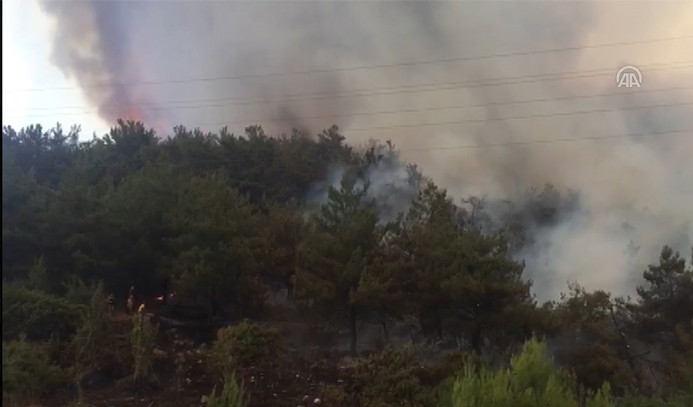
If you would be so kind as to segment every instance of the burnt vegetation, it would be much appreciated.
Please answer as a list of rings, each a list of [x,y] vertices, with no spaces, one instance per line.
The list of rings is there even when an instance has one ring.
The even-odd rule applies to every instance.
[[[550,187],[529,191],[523,202],[487,202],[472,196],[458,203],[414,166],[405,165],[390,142],[354,149],[333,126],[314,137],[298,133],[270,137],[259,127],[248,127],[242,137],[222,129],[217,135],[178,127],[172,136],[162,140],[140,123],[122,122],[105,137],[78,143],[78,129],[3,128],[3,165],[3,403],[22,406],[41,399],[45,405],[278,406],[693,406],[693,261],[663,245],[660,260],[640,272],[643,280],[633,298],[616,298],[606,291],[589,292],[577,284],[570,285],[560,301],[539,304],[532,295],[524,266],[514,255],[532,241],[532,231],[556,222],[579,204],[576,195]],[[407,177],[389,183],[386,175],[399,165]],[[124,310],[131,286],[136,310],[132,316]]]

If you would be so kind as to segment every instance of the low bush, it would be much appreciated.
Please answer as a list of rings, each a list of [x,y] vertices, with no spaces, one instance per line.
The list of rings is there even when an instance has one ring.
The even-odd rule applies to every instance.
[[[74,343],[77,350],[77,361],[90,368],[100,368],[100,362],[104,359],[104,355],[111,351],[113,347],[112,338],[112,331],[108,309],[107,299],[103,291],[102,285],[98,284],[94,289],[89,305],[82,308],[81,323],[76,332],[74,339]]]
[[[2,287],[2,316],[3,340],[17,340],[23,333],[29,341],[48,340],[52,338],[67,339],[74,334],[80,323],[80,307],[60,298],[40,292],[16,287]]]
[[[216,386],[213,390],[207,401],[207,407],[247,407],[249,400],[244,389],[243,383],[236,380],[235,374],[232,373],[224,379],[222,388],[220,393],[217,394]]]
[[[351,405],[351,397],[348,391],[343,386],[337,385],[322,385],[319,393],[321,401],[326,405],[335,405],[340,406]]]
[[[575,387],[574,379],[556,371],[552,360],[547,357],[545,344],[532,339],[526,343],[522,353],[512,358],[510,369],[493,370],[486,368],[477,369],[472,365],[466,365],[461,376],[454,381],[451,404],[455,407],[533,407],[537,406],[578,407],[583,406],[571,389]],[[584,407],[614,407],[615,405],[611,398],[609,385],[605,384],[598,392],[585,400]]]
[[[74,374],[73,369],[64,369],[51,363],[46,345],[40,344],[33,344],[21,339],[19,341],[2,342],[2,382],[3,392],[12,396],[16,396],[36,399],[50,395],[62,388],[69,386],[73,382]]]
[[[465,366],[470,364],[480,369],[483,365],[483,361],[475,355],[464,351],[456,351],[443,356],[440,360],[435,363],[428,364],[424,369],[419,376],[424,384],[430,386],[434,386],[438,385],[444,381],[454,377]]]
[[[403,406],[412,407],[435,406],[435,398],[432,389],[422,384],[419,378],[422,368],[417,362],[416,351],[411,345],[399,348],[387,348],[381,352],[359,361],[353,368],[352,377],[351,393],[357,398],[359,405],[365,405],[375,407]]]
[[[286,350],[277,331],[272,329],[268,329],[244,320],[238,325],[220,329],[209,356],[208,365],[211,373],[221,376],[227,376],[232,372],[252,367],[263,368],[276,367],[285,360]]]
[[[63,284],[63,288],[65,289],[65,299],[74,304],[88,306],[92,298],[94,291],[99,287],[92,284],[88,284],[78,277],[78,276],[72,275],[68,276]]]
[[[158,327],[145,320],[144,316],[139,313],[133,316],[133,327],[131,331],[130,338],[131,347],[134,364],[133,369],[133,383],[138,386],[144,384],[153,372],[152,367],[152,362]]]

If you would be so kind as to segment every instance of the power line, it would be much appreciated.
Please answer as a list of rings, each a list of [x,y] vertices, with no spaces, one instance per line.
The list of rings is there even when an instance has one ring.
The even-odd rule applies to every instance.
[[[407,62],[361,66],[324,69],[315,69],[299,71],[280,72],[259,74],[245,74],[229,76],[206,77],[157,81],[145,81],[125,83],[112,83],[90,84],[80,86],[37,88],[32,88],[3,91],[3,93],[36,92],[55,90],[69,90],[81,88],[114,87],[119,87],[196,82],[204,82],[258,78],[279,77],[283,76],[315,74],[337,72],[368,70],[397,67],[424,65],[500,58],[522,56],[537,55],[549,53],[579,51],[589,49],[623,46],[650,43],[662,42],[693,38],[693,36],[672,37],[643,40],[578,46],[570,47],[496,54],[468,57],[461,57],[423,61]]]
[[[474,108],[519,104],[566,100],[574,100],[604,97],[619,96],[637,94],[644,94],[693,89],[693,85],[684,87],[676,86],[676,87],[648,90],[643,90],[639,89],[635,91],[625,92],[611,92],[591,95],[556,97],[495,102],[447,106],[427,107],[422,108],[391,110],[352,113],[309,116],[302,116],[301,120],[310,120],[332,118],[340,118],[364,116],[370,116],[382,114],[417,113],[417,112],[434,111]],[[291,121],[290,119],[278,118],[265,119],[259,118],[254,119],[240,120],[225,122],[227,124],[240,124],[252,122],[287,122]],[[25,117],[47,117],[59,115],[60,116],[75,116],[83,114],[81,113],[72,113],[68,114],[55,114],[31,115]]]
[[[599,109],[545,114],[529,115],[496,118],[474,119],[462,120],[443,122],[421,123],[400,125],[382,126],[344,129],[348,132],[355,131],[368,131],[389,129],[402,128],[408,128],[449,125],[453,124],[476,123],[482,123],[494,121],[515,120],[519,119],[542,118],[560,116],[567,116],[579,114],[598,113],[602,113],[633,110],[648,108],[672,107],[677,106],[684,106],[693,104],[693,102],[679,102],[674,103],[634,106],[621,108],[607,109]],[[228,122],[218,123],[196,124],[191,126],[197,127],[226,126]]]
[[[300,118],[306,120],[323,119],[341,117],[372,116],[380,114],[414,113],[418,112],[446,110],[480,107],[499,106],[516,104],[521,103],[532,103],[565,100],[570,100],[587,99],[591,98],[654,93],[693,89],[693,86],[673,86],[673,87],[658,89],[640,89],[629,92],[609,92],[590,95],[569,96],[519,100],[447,106],[428,107],[412,109],[386,110],[368,112],[337,114],[314,116],[305,116]],[[292,121],[288,119],[278,118],[266,119],[258,118],[256,119],[239,120],[228,122],[226,124],[239,124],[251,122],[281,122]],[[79,113],[60,113],[23,116],[28,118],[59,116],[76,116],[84,114],[95,113],[93,112],[83,112]],[[180,108],[198,108],[214,106],[227,106],[225,105],[199,105],[197,106],[185,106]],[[175,110],[177,107],[173,107],[169,110]]]
[[[400,152],[418,152],[433,151],[456,150],[466,150],[486,148],[509,147],[525,145],[546,144],[586,141],[596,141],[612,139],[647,137],[693,133],[693,127],[688,129],[672,130],[655,132],[618,134],[599,136],[577,137],[550,139],[541,139],[518,141],[513,141],[500,143],[474,144],[435,147],[406,149],[397,150]],[[171,166],[171,163],[154,162],[146,164],[146,167],[161,167]],[[52,165],[43,164],[31,167],[38,169],[48,169],[57,168],[57,165]],[[106,168],[112,166],[112,164],[91,164],[90,167]],[[238,160],[225,160],[225,162],[238,162]]]
[[[604,69],[535,75],[511,77],[492,78],[479,81],[455,82],[414,85],[404,85],[392,87],[357,89],[342,94],[325,92],[285,95],[286,99],[267,100],[259,98],[231,98],[207,99],[207,101],[218,101],[225,100],[234,101],[255,100],[255,102],[246,102],[199,105],[177,106],[159,106],[155,103],[135,103],[127,105],[112,104],[103,106],[111,107],[111,111],[117,108],[153,105],[156,106],[145,110],[154,111],[184,109],[196,109],[210,107],[225,107],[235,105],[246,105],[275,103],[350,97],[360,97],[428,92],[466,88],[508,85],[535,82],[542,80],[558,80],[594,77],[614,74],[612,69],[604,68]],[[681,61],[668,64],[656,64],[646,65],[641,69],[649,68],[650,71],[687,68],[693,66],[693,61]],[[99,109],[89,111],[61,113],[33,114],[25,117],[72,116],[99,113]],[[61,109],[59,106],[55,108],[34,108],[38,110]],[[298,96],[316,96],[305,98],[293,98]],[[62,107],[62,109],[70,109],[79,107]],[[362,91],[371,91],[367,93],[353,93]],[[170,103],[185,103],[185,101],[171,102]],[[409,89],[421,87],[430,89]],[[391,92],[376,92],[382,90]]]
[[[613,135],[584,137],[579,137],[552,139],[543,139],[512,142],[496,143],[491,143],[482,145],[476,144],[451,146],[435,147],[416,149],[411,149],[399,150],[412,152],[421,151],[448,150],[485,148],[490,147],[507,147],[521,145],[547,144],[563,142],[586,141],[594,141],[610,139],[637,137],[648,137],[693,132],[693,129],[676,130],[659,132],[643,133],[637,133]]]
[[[461,120],[442,122],[420,123],[369,127],[344,129],[344,133],[353,132],[359,132],[394,129],[401,128],[408,128],[431,127],[470,123],[483,123],[499,121],[540,118],[568,116],[580,114],[601,113],[635,110],[649,108],[661,108],[692,105],[693,102],[679,102],[673,103],[635,106],[620,108],[584,110],[580,111],[560,112],[546,114],[526,115],[496,118],[474,119]],[[229,122],[216,123],[194,124],[185,127],[192,128],[208,127],[217,126],[228,127]],[[109,131],[102,131],[106,135]]]
[[[605,68],[600,69],[581,71],[572,71],[561,73],[555,73],[510,77],[492,78],[476,81],[437,83],[356,89],[345,93],[321,92],[289,95],[281,96],[285,99],[268,100],[260,98],[229,98],[229,100],[254,100],[254,102],[231,103],[227,105],[246,105],[313,100],[321,100],[334,98],[359,97],[398,94],[405,94],[467,88],[508,85],[536,82],[544,80],[549,81],[569,79],[595,77],[607,75],[613,75],[613,69]],[[644,65],[650,71],[685,68],[693,66],[692,61],[680,61],[669,64],[658,64]],[[300,98],[300,96],[311,96],[306,98]],[[428,88],[426,89],[410,89],[412,88]],[[654,66],[660,66],[657,68],[649,68]],[[367,92],[365,93],[353,93],[355,92]]]

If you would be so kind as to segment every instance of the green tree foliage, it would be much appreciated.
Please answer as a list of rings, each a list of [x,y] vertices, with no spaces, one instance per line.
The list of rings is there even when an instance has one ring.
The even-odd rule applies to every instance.
[[[158,326],[145,319],[143,313],[138,313],[133,316],[132,320],[133,326],[130,335],[130,342],[133,359],[133,368],[132,381],[137,386],[141,386],[148,379],[152,378],[152,362],[153,352],[158,331]]]
[[[233,188],[256,204],[266,198],[273,202],[301,201],[329,167],[338,162],[349,164],[354,156],[335,126],[320,134],[315,141],[295,131],[291,136],[269,137],[257,126],[249,127],[242,138],[223,129],[218,136],[177,128],[173,138],[161,141],[140,123],[120,121],[105,137],[77,144],[77,128],[66,134],[58,127],[47,132],[37,125],[17,132],[9,127],[3,129],[3,268],[3,278],[26,278],[36,258],[42,255],[53,287],[73,273],[86,281],[103,280],[110,291],[124,294],[130,285],[137,285],[139,294],[160,293],[162,280],[181,277],[191,261],[198,263],[204,258],[208,268],[231,262],[234,268],[242,267],[253,282],[258,271],[271,274],[257,267],[247,267],[250,239],[256,238],[265,225],[254,224],[250,236],[247,228],[229,244],[222,239],[221,247],[215,247],[209,240],[201,242],[180,241],[188,223],[202,220],[189,218],[205,214],[208,207],[182,209],[193,192],[209,204],[220,198],[223,205],[230,203],[219,196]],[[293,273],[290,258],[296,244],[292,224],[282,230],[281,224],[266,236],[286,245],[287,252],[265,257],[254,255],[254,260],[268,260],[263,266],[276,267],[281,280]],[[236,292],[246,296],[229,295],[231,304],[258,301],[258,290],[246,281]],[[247,225],[247,213],[238,213],[239,219],[227,218],[228,213],[216,212],[217,219],[206,219],[203,223],[222,219],[217,231],[234,222]],[[216,180],[190,188],[196,180]],[[240,231],[234,227],[226,236]],[[187,271],[186,277],[193,275],[198,273]]]
[[[467,229],[462,221],[461,213],[444,191],[429,183],[420,193],[406,219],[401,246],[405,257],[410,263],[409,268],[413,274],[415,303],[419,304],[418,314],[425,331],[433,335],[463,339],[474,352],[481,354],[485,344],[498,344],[510,338],[521,339],[531,333],[531,327],[522,325],[523,321],[517,321],[516,313],[533,306],[529,291],[530,284],[522,279],[523,266],[509,258],[507,244],[499,235],[483,235],[475,228]],[[494,327],[503,327],[502,332],[497,331]]]
[[[540,406],[563,407],[577,407],[581,405],[572,391],[569,377],[556,371],[552,360],[546,356],[546,345],[535,340],[530,340],[525,345],[522,353],[512,358],[510,369],[492,370],[484,368],[477,370],[470,366],[465,366],[462,375],[455,381],[452,396],[452,405],[456,407],[531,407]],[[586,406],[595,407],[608,407],[615,406],[610,396],[610,390],[608,383],[586,401]]]
[[[96,204],[97,210],[92,217],[85,219],[85,224],[78,229],[85,233],[81,236],[96,238],[88,240],[73,235],[71,252],[79,253],[80,267],[76,270],[104,280],[111,289],[125,296],[130,285],[136,285],[140,294],[163,294],[160,290],[160,281],[170,276],[171,271],[166,260],[173,256],[165,241],[174,234],[174,226],[168,220],[178,197],[182,182],[171,165],[163,163],[146,163],[139,171],[124,178],[118,186],[110,185],[104,187],[103,196]],[[96,225],[101,225],[101,232],[96,232]]]
[[[47,232],[45,223],[50,193],[46,188],[38,184],[32,170],[25,172],[17,163],[17,158],[12,149],[5,146],[6,136],[3,132],[2,194],[3,238],[2,275],[4,279],[17,280],[26,278],[36,259],[44,253],[45,247],[41,238]]]
[[[107,344],[112,343],[113,338],[107,302],[107,297],[103,291],[103,286],[100,282],[93,290],[89,305],[88,307],[83,308],[81,323],[76,332],[74,339],[74,343],[77,350],[77,360],[88,367],[95,368],[100,368],[99,364],[104,354],[112,348]]]
[[[292,297],[296,270],[298,263],[298,249],[306,233],[306,222],[300,215],[300,209],[291,204],[284,205],[276,204],[267,204],[266,215],[263,221],[260,253],[258,257],[258,265],[264,281],[274,290],[287,289],[287,297]]]
[[[2,383],[3,395],[7,394],[11,396],[26,397],[35,399],[49,395],[70,383],[72,374],[70,370],[54,365],[51,361],[45,345],[29,343],[22,338],[17,341],[2,341]]]
[[[26,285],[28,289],[39,291],[47,293],[51,290],[43,255],[37,259],[32,267],[29,271],[27,278]]]
[[[319,134],[316,141],[312,140],[306,135],[294,131],[290,136],[269,137],[260,126],[251,126],[245,129],[245,135],[241,137],[230,133],[224,127],[218,135],[204,134],[198,130],[192,132],[182,127],[175,128],[174,136],[169,141],[162,143],[162,149],[170,161],[180,164],[180,168],[199,176],[221,169],[225,170],[231,185],[252,202],[257,202],[267,197],[280,202],[285,202],[292,199],[303,200],[310,189],[327,171],[330,166],[336,163],[352,163],[353,158],[351,149],[344,145],[344,137],[339,134],[337,127],[333,127]]]
[[[116,185],[130,174],[142,168],[156,157],[158,139],[153,129],[146,129],[142,123],[138,122],[118,120],[118,126],[112,128],[110,132],[101,139],[95,141],[96,150],[100,152],[100,162],[94,163],[100,166],[100,173],[113,180]]]
[[[3,339],[14,340],[23,332],[30,341],[70,337],[80,325],[77,342],[89,343],[84,352],[91,353],[103,329],[103,305],[90,288],[102,280],[105,292],[124,299],[130,286],[137,286],[137,301],[164,294],[170,284],[182,302],[204,302],[215,311],[242,317],[261,314],[267,291],[295,290],[297,303],[320,313],[326,322],[349,327],[352,353],[357,349],[357,322],[379,322],[387,338],[393,322],[416,319],[427,340],[454,339],[465,352],[502,364],[534,333],[548,337],[559,364],[575,375],[575,391],[580,402],[608,381],[617,395],[661,393],[662,398],[683,397],[691,383],[693,320],[693,260],[687,267],[682,257],[666,246],[658,263],[647,268],[636,302],[574,287],[560,302],[537,307],[515,254],[533,243],[531,231],[553,226],[580,204],[576,195],[548,186],[508,203],[470,197],[457,206],[447,192],[423,176],[415,166],[405,166],[393,145],[373,142],[361,149],[352,149],[334,126],[313,137],[295,131],[289,135],[269,136],[258,126],[249,126],[241,136],[224,129],[215,134],[178,127],[171,138],[160,138],[141,123],[120,121],[106,136],[78,143],[78,130],[3,127],[3,282],[10,283],[3,287]],[[144,325],[133,328],[133,351],[140,356],[137,377],[147,376],[149,355],[136,349],[149,349],[152,337]],[[333,182],[335,174],[345,174],[339,187],[329,189],[325,200],[319,187]],[[231,353],[244,341],[231,334],[220,341],[234,343]],[[490,380],[509,380],[486,372]]]
[[[73,304],[87,306],[90,304],[96,288],[95,285],[86,284],[84,281],[75,275],[70,275],[63,284],[65,291],[64,298]]]
[[[678,253],[674,253],[670,247],[665,246],[662,251],[658,265],[650,265],[643,275],[647,285],[639,287],[637,291],[639,298],[637,310],[643,332],[650,341],[663,343],[675,347],[679,344],[675,334],[677,328],[683,329],[690,334],[691,322],[693,318],[693,271],[686,268],[685,260]]]
[[[370,267],[365,268],[361,274],[358,284],[358,289],[352,294],[352,301],[359,306],[363,318],[381,324],[385,341],[389,341],[389,329],[391,325],[412,313],[413,307],[407,300],[406,296],[402,290],[403,285],[400,279],[403,269],[399,268],[399,262],[393,258],[394,254],[387,244],[384,244],[379,253],[374,259]]]
[[[80,322],[80,312],[78,307],[61,298],[48,294],[7,285],[3,285],[2,292],[2,311],[3,339],[17,339],[20,335],[24,334],[28,340],[47,340],[53,338],[66,339],[75,332]]]
[[[167,220],[174,234],[167,240],[170,251],[178,254],[171,260],[171,272],[178,292],[181,296],[195,298],[200,297],[210,299],[224,305],[234,305],[236,309],[253,310],[262,305],[262,289],[256,278],[260,272],[257,260],[262,247],[260,218],[254,214],[250,204],[225,182],[222,174],[217,173],[200,178],[191,178],[181,184],[175,204],[168,213]]]
[[[632,306],[635,322],[634,331],[654,354],[647,356],[647,363],[654,373],[652,380],[658,382],[661,376],[675,387],[684,386],[691,386],[691,365],[693,353],[693,306],[693,270],[686,267],[685,260],[666,245],[661,252],[659,264],[650,266],[643,274],[646,284],[637,288],[638,303]]]
[[[177,248],[167,244],[181,236],[180,226],[187,220],[175,219],[176,213],[188,198],[183,190],[197,179],[207,179],[217,174],[217,183],[206,183],[206,187],[215,188],[222,183],[222,189],[211,194],[234,189],[255,204],[266,199],[269,203],[303,202],[310,190],[335,163],[348,164],[354,161],[353,153],[335,127],[326,130],[315,139],[295,132],[290,136],[270,137],[257,126],[249,127],[244,136],[236,136],[223,129],[218,136],[177,127],[174,137],[162,141],[140,123],[121,121],[104,137],[77,144],[77,127],[66,134],[60,127],[47,131],[35,125],[18,132],[8,126],[3,130],[3,277],[10,280],[26,278],[36,259],[43,255],[51,287],[58,288],[60,282],[73,273],[88,282],[103,280],[109,291],[124,294],[130,285],[137,285],[139,293],[161,294],[162,281],[171,276]],[[200,249],[208,248],[208,241],[200,245]]]
[[[417,361],[415,350],[410,345],[399,348],[387,348],[383,351],[360,361],[354,368],[353,377],[349,391],[357,400],[358,405],[378,407],[398,406],[419,407],[436,405],[433,391],[422,384],[418,376],[421,368]]]
[[[579,385],[590,391],[596,391],[605,382],[610,382],[616,392],[621,394],[641,387],[641,361],[635,351],[633,340],[626,334],[629,322],[620,301],[612,299],[608,293],[601,291],[590,293],[578,285],[571,283],[568,293],[563,295],[563,300],[555,310],[557,319],[562,323],[562,331],[566,333],[557,354],[558,360],[570,369],[577,379]]]
[[[38,183],[42,185],[54,186],[59,183],[65,171],[69,169],[73,155],[78,147],[78,135],[80,131],[80,127],[74,127],[66,134],[59,123],[55,128],[45,131],[40,125],[32,126],[22,129],[18,132],[7,126],[3,127],[3,139],[2,143],[3,151],[8,150],[14,158],[14,163],[20,167],[25,173],[32,172],[35,176]]]
[[[299,252],[299,266],[297,274],[297,293],[306,298],[310,298],[314,306],[326,315],[340,322],[347,322],[351,333],[351,352],[356,353],[357,329],[357,320],[364,317],[367,312],[362,304],[357,301],[361,281],[368,268],[374,266],[374,260],[388,226],[379,225],[377,212],[363,207],[368,185],[359,188],[354,177],[345,176],[342,180],[340,190],[330,187],[328,191],[328,202],[322,206],[321,211],[315,218],[315,226],[302,243]]]

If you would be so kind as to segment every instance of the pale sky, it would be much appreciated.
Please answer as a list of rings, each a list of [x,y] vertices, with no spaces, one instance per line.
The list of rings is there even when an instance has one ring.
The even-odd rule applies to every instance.
[[[67,113],[60,119],[62,127],[67,129],[75,123],[82,126],[81,139],[90,139],[94,131],[101,137],[110,127],[93,114],[81,114],[86,110],[90,110],[75,82],[66,78],[50,61],[52,21],[41,10],[36,0],[3,0],[2,5],[2,79],[3,83],[2,98],[2,124],[19,129],[31,124],[41,124],[45,129],[54,127],[57,121],[54,113]],[[52,89],[41,91],[36,89],[66,87],[71,89]]]

